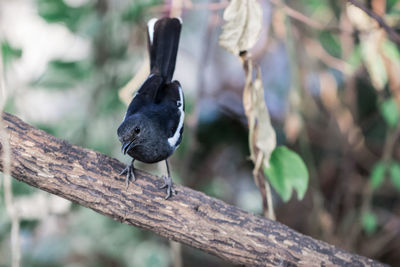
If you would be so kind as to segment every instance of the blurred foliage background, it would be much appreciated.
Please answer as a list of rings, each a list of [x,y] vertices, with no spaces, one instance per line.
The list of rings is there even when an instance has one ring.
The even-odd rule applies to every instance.
[[[252,177],[252,164],[249,158],[247,123],[242,104],[242,94],[245,78],[240,61],[218,45],[223,11],[229,1],[95,0],[0,0],[0,40],[8,97],[5,110],[54,135],[77,145],[93,149],[128,162],[121,154],[116,132],[126,109],[121,90],[145,66],[147,55],[146,24],[149,18],[169,15],[179,3],[184,23],[175,75],[184,87],[187,113],[183,142],[170,161],[174,180],[255,213],[262,214],[262,199]],[[277,220],[303,233],[356,253],[400,267],[400,123],[400,43],[396,44],[376,22],[359,9],[343,1],[321,0],[262,1],[263,28],[258,42],[251,52],[255,61],[260,65],[266,101],[277,136],[277,143],[286,145],[299,154],[306,164],[310,175],[308,190],[302,202],[293,197],[285,204],[275,192],[273,196]],[[20,212],[21,266],[175,266],[177,259],[168,241],[152,234],[120,223],[14,180],[12,187]],[[400,34],[400,0],[369,0],[359,2],[383,18],[396,32]],[[11,221],[6,212],[4,202],[0,200],[0,267],[11,265],[10,229]],[[184,246],[182,250],[183,266],[233,266],[214,257]],[[164,173],[164,166],[142,164],[137,167],[156,173]]]

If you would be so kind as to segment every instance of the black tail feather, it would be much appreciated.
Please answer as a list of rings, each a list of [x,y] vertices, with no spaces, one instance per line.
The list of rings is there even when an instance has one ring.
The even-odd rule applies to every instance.
[[[174,72],[179,41],[181,29],[181,20],[177,18],[163,18],[158,20],[154,19],[150,20],[148,24],[148,38],[149,44],[150,62],[151,72],[160,74],[162,78],[166,81],[171,81]]]

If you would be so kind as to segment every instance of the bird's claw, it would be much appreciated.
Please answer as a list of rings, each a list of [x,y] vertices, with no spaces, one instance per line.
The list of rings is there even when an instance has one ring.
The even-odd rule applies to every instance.
[[[122,169],[122,173],[121,171],[119,175],[121,175],[119,176],[126,174],[128,172],[129,166],[126,166],[124,169],[123,171]]]
[[[170,198],[172,195],[176,195],[176,191],[175,190],[172,186],[173,185],[172,180],[170,176],[163,176],[164,181],[164,185],[163,185],[158,189],[167,189],[167,196],[164,198],[166,199]]]
[[[136,181],[136,178],[134,174],[134,169],[132,165],[133,164],[128,164],[125,169],[119,174],[122,175],[126,174],[126,188],[127,190],[129,186],[129,182],[132,181],[132,182]]]

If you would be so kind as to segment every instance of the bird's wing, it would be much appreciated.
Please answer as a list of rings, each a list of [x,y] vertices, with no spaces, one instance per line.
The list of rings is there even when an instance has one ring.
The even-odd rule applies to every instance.
[[[126,115],[126,117],[135,113],[140,110],[144,107],[150,105],[148,104],[154,103],[157,95],[157,93],[162,86],[163,82],[163,80],[160,75],[154,74],[150,74],[150,75],[142,85],[136,94],[134,95],[132,100],[128,108]]]
[[[163,86],[159,91],[156,98],[156,102],[162,110],[160,118],[163,120],[162,125],[165,125],[169,144],[173,147],[176,147],[180,143],[183,130],[184,114],[184,98],[183,91],[179,82],[178,81],[174,81]]]

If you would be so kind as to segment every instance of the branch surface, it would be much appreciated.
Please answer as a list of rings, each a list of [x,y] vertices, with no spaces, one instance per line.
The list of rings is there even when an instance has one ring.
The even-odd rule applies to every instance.
[[[9,137],[12,153],[12,175],[16,179],[89,208],[121,222],[149,230],[163,237],[197,248],[231,262],[252,266],[382,266],[382,264],[361,256],[344,251],[326,243],[301,234],[280,223],[254,215],[197,191],[175,184],[178,194],[168,200],[164,200],[165,192],[158,189],[163,183],[162,179],[138,170],[135,173],[138,180],[125,189],[124,177],[119,177],[119,172],[124,168],[124,164],[105,155],[67,143],[27,124],[13,115],[3,113],[3,118]],[[0,161],[0,171],[4,164]],[[0,143],[0,153],[3,147]]]

